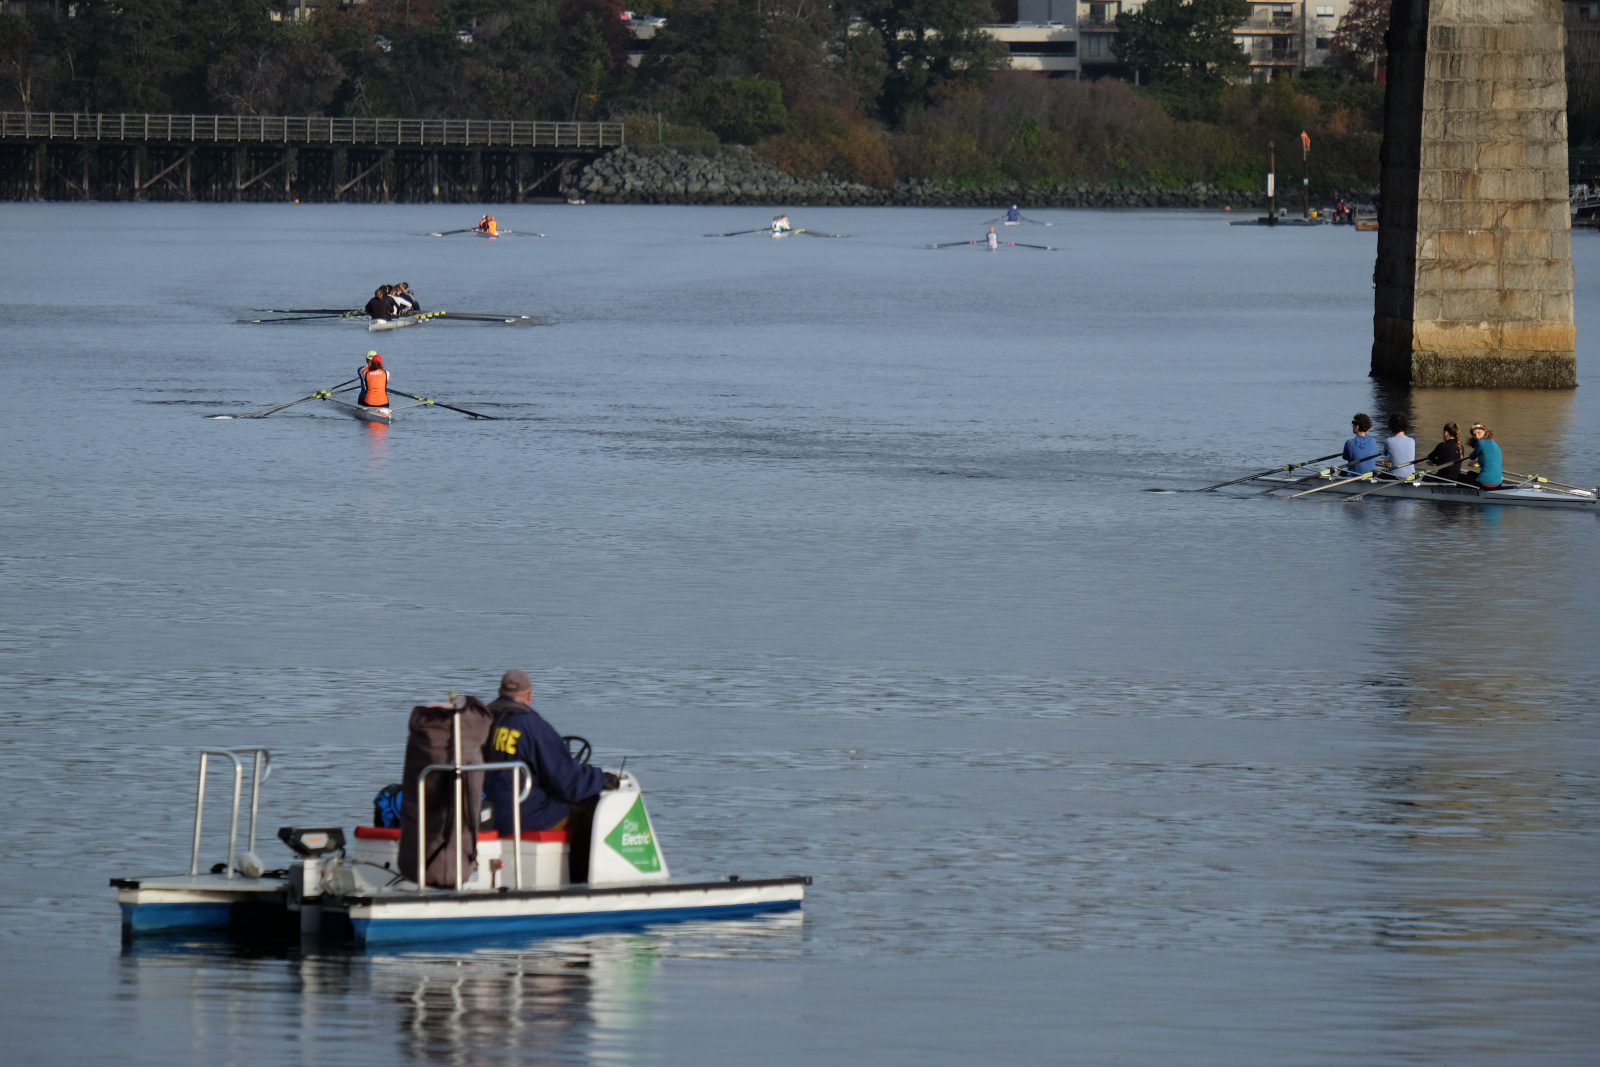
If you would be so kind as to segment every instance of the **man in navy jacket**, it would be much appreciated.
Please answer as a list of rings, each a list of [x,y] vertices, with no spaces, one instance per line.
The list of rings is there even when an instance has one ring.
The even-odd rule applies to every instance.
[[[509,670],[502,678],[498,698],[487,706],[496,717],[484,752],[485,762],[522,761],[529,769],[533,788],[521,808],[522,830],[567,830],[572,834],[569,865],[572,881],[585,881],[595,799],[605,788],[615,788],[615,776],[574,760],[560,734],[531,708],[532,686],[530,676],[522,670]],[[509,836],[513,831],[513,773],[509,770],[489,772],[484,787],[494,811],[496,832]]]

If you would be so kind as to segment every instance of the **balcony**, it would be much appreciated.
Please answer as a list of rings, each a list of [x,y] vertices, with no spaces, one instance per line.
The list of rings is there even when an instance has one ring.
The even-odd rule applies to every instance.
[[[1253,35],[1277,35],[1281,34],[1304,35],[1304,19],[1274,16],[1270,18],[1262,16],[1257,16],[1235,28],[1235,33]]]

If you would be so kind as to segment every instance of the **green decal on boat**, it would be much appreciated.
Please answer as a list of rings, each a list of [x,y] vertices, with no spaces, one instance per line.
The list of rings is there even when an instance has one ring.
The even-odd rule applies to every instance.
[[[641,796],[637,799],[628,813],[604,840],[608,845],[641,872],[650,873],[659,871],[661,867],[652,832]]]

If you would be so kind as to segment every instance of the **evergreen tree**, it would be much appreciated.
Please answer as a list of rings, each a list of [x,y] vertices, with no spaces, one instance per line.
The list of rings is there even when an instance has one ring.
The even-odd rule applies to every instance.
[[[1118,14],[1115,52],[1122,62],[1151,81],[1183,81],[1215,86],[1247,72],[1250,60],[1237,44],[1232,31],[1250,15],[1248,0],[1147,0],[1140,12]]]

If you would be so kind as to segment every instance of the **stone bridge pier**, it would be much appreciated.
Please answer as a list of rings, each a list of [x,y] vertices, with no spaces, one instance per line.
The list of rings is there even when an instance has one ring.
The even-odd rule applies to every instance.
[[[1560,0],[1394,0],[1390,27],[1371,376],[1417,386],[1569,388],[1576,384],[1562,13]]]

